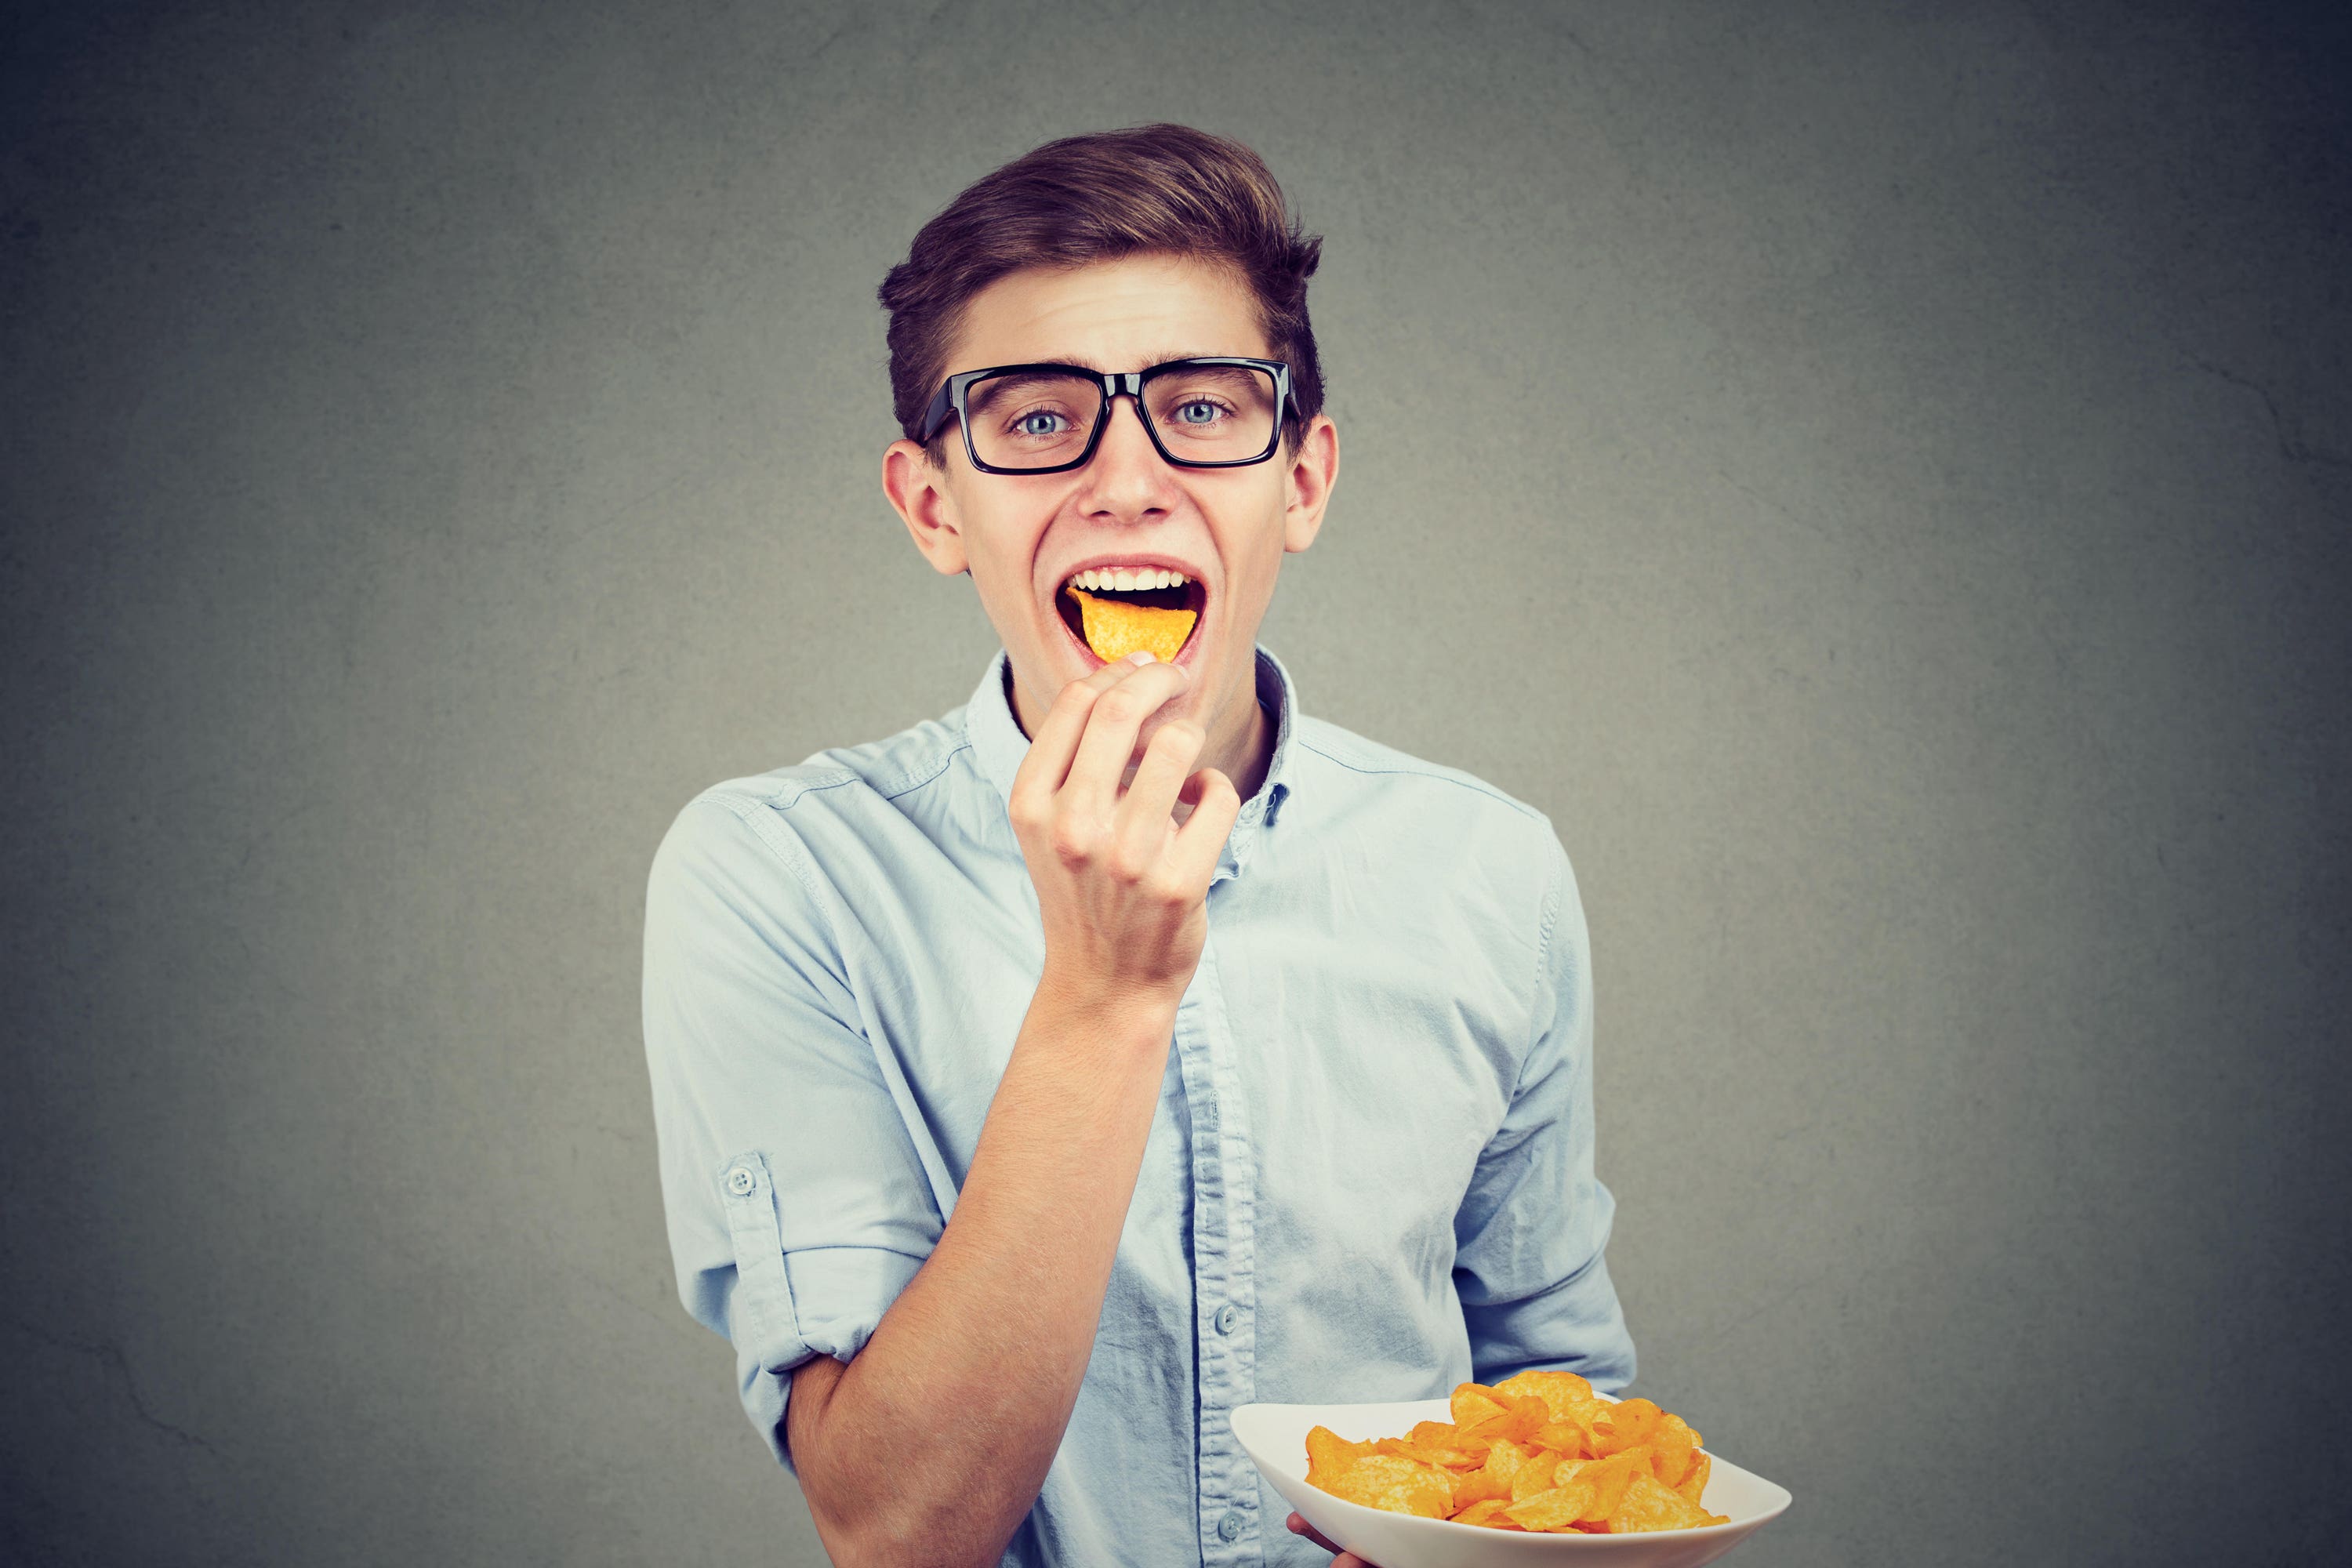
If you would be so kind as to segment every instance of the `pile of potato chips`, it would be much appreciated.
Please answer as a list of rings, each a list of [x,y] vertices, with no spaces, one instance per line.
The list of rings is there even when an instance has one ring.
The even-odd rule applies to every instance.
[[[1711,1462],[1697,1431],[1648,1400],[1604,1401],[1580,1375],[1531,1370],[1493,1387],[1465,1382],[1451,1396],[1452,1423],[1420,1422],[1406,1437],[1349,1442],[1320,1425],[1307,1434],[1308,1482],[1334,1495],[1372,1508],[1503,1530],[1538,1532],[1627,1533],[1728,1523],[1728,1516],[1708,1513],[1701,1503]]]

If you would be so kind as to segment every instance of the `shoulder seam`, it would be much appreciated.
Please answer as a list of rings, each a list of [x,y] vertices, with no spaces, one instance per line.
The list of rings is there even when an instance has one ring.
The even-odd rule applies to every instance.
[[[815,777],[793,777],[782,782],[774,788],[752,797],[759,805],[781,811],[788,810],[801,799],[811,794],[857,782],[861,776],[850,769],[829,768]],[[706,794],[708,798],[730,800],[723,785]]]
[[[949,769],[961,752],[971,749],[971,743],[968,737],[947,750],[927,772],[919,771],[903,775],[887,786],[879,784],[874,786],[883,798],[893,801],[939,778]]]
[[[771,790],[750,796],[760,805],[786,812],[808,795],[848,784],[866,783],[885,799],[894,799],[935,779],[947,771],[959,752],[970,749],[970,742],[960,742],[934,760],[880,782],[871,781],[853,769],[829,766],[814,777],[803,775],[786,778]],[[729,800],[739,798],[721,785],[705,793],[704,798]]]
[[[1449,771],[1440,771],[1436,763],[1417,767],[1397,766],[1376,766],[1345,757],[1316,743],[1302,732],[1295,732],[1293,739],[1298,745],[1360,774],[1388,774],[1421,777],[1462,787],[1510,807],[1533,819],[1542,820],[1544,815],[1532,806],[1481,781]]]
[[[789,809],[775,805],[773,797],[750,801],[718,791],[709,791],[698,797],[688,806],[709,803],[737,817],[789,870],[820,912],[824,911],[825,901],[811,868],[805,865],[791,836],[779,834],[768,817],[769,811]],[[833,787],[836,784],[849,782],[854,775],[816,787]],[[832,924],[829,913],[825,915],[827,926]]]

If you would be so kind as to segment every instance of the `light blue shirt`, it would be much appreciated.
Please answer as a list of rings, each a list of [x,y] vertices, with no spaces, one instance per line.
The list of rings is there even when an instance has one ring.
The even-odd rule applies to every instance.
[[[1613,1200],[1594,1174],[1590,945],[1571,868],[1547,817],[1486,784],[1300,714],[1287,672],[1260,647],[1257,693],[1277,727],[1269,774],[1241,813],[1208,892],[1208,942],[1177,1013],[1168,1063],[1082,1390],[1040,1496],[1004,1558],[1021,1565],[1328,1563],[1328,1556],[1285,1530],[1286,1504],[1259,1478],[1228,1426],[1243,1404],[1421,1400],[1532,1366],[1570,1367],[1612,1393],[1632,1378],[1635,1358],[1603,1258]],[[686,1309],[734,1343],[742,1405],[782,1461],[791,1369],[814,1355],[854,1356],[942,1235],[1043,965],[1042,923],[1005,802],[1028,743],[1010,710],[1001,652],[966,706],[887,739],[710,789],[684,809],[656,855],[648,889],[644,1013],[669,1237]]]

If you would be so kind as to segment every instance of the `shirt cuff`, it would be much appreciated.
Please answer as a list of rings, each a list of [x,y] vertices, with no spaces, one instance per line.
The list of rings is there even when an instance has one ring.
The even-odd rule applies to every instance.
[[[747,1152],[730,1163],[719,1176],[736,1270],[726,1305],[727,1333],[736,1351],[740,1394],[747,1415],[782,1464],[792,1467],[784,1425],[793,1370],[819,1353],[845,1362],[861,1351],[885,1313],[920,1267],[925,1258],[876,1247],[829,1247],[783,1251],[770,1174],[762,1156]]]

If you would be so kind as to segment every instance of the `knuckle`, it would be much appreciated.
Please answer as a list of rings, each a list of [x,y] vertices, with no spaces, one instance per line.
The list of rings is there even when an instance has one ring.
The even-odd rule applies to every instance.
[[[1074,819],[1065,818],[1052,825],[1048,840],[1055,855],[1067,865],[1082,865],[1093,858],[1097,847],[1097,837],[1089,826]]]
[[[1096,710],[1103,717],[1121,723],[1139,719],[1149,708],[1146,700],[1122,686],[1101,697],[1096,704]]]
[[[1191,889],[1181,874],[1171,868],[1162,868],[1156,870],[1147,879],[1144,890],[1157,901],[1171,906],[1182,906],[1190,902]]]

